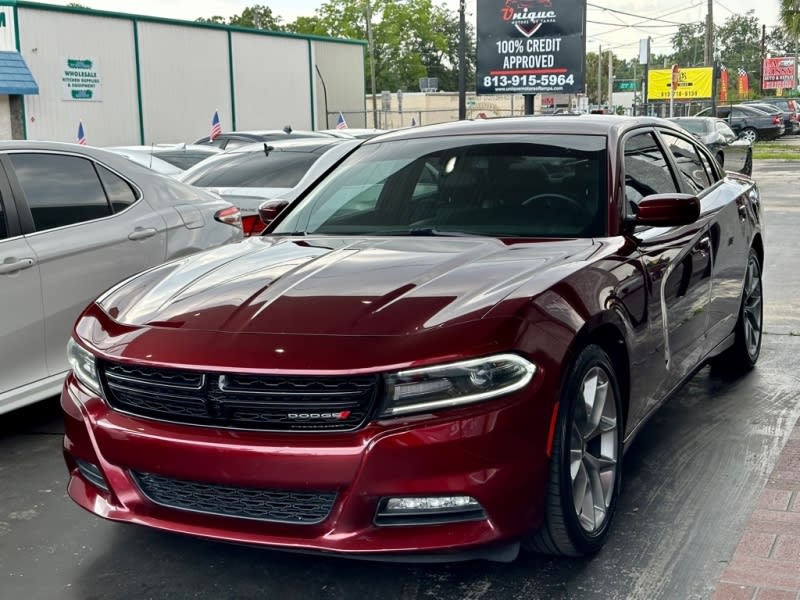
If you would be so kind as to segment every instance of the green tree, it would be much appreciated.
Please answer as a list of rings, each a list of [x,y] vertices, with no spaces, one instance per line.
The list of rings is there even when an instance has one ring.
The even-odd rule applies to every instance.
[[[780,0],[780,11],[779,9],[781,23],[788,34],[789,39],[792,39],[796,44],[800,38],[800,2],[797,0]]]
[[[275,15],[270,7],[263,5],[254,5],[244,9],[241,14],[232,16],[228,18],[218,15],[197,18],[196,22],[215,24],[224,24],[248,28],[276,31],[284,30],[281,17]]]
[[[705,32],[706,28],[704,23],[700,22],[698,23],[688,23],[680,25],[676,33],[672,36],[671,41],[674,51],[671,57],[672,64],[677,64],[683,67],[704,66]]]
[[[434,6],[432,0],[370,0],[377,90],[417,90],[419,77],[439,77],[441,89],[457,90],[458,66],[458,14],[444,6]],[[313,17],[302,17],[287,25],[286,29],[292,32],[367,40],[366,21],[366,0],[328,0],[319,7]],[[470,27],[467,44],[468,52],[467,64],[468,86],[474,86],[474,34]],[[369,67],[364,75],[368,82]],[[365,53],[365,64],[370,64]]]
[[[241,14],[230,17],[229,22],[230,25],[263,30],[280,31],[284,29],[281,17],[275,15],[270,7],[263,5],[254,5],[244,9]]]
[[[715,33],[715,43],[720,61],[730,69],[734,71],[740,67],[745,69],[749,75],[751,89],[759,89],[760,85],[759,75],[761,67],[761,26],[755,14],[753,9],[742,15],[731,15]]]

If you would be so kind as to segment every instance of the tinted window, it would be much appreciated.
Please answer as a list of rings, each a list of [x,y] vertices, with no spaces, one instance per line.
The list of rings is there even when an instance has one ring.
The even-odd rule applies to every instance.
[[[91,162],[83,158],[52,154],[28,154],[12,153],[8,155],[13,165],[16,176],[23,190],[30,208],[37,231],[45,230],[104,217],[112,213],[96,172]]]
[[[300,152],[271,151],[268,155],[261,151],[226,155],[222,155],[206,164],[198,165],[198,169],[183,179],[186,183],[200,187],[269,187],[290,188],[296,185],[318,157],[318,155]]]
[[[98,172],[103,183],[108,198],[112,205],[114,212],[119,212],[127,208],[137,200],[136,194],[129,184],[118,176],[101,165],[97,165]]]
[[[210,152],[208,153],[196,151],[157,151],[152,154],[168,163],[181,169],[186,170],[193,166],[202,160],[211,156],[216,155],[216,152]]]
[[[632,136],[625,141],[624,149],[625,189],[626,200],[636,204],[644,197],[652,194],[677,192],[678,190],[665,156],[652,133],[645,133]]]
[[[662,136],[667,147],[670,151],[678,168],[678,174],[687,189],[689,193],[697,194],[710,185],[708,173],[693,144],[688,142],[683,139],[666,132],[662,132]]]
[[[537,236],[592,237],[606,232],[605,211],[607,197],[605,137],[599,136],[564,135],[504,136],[494,141],[488,136],[456,136],[448,138],[385,142],[359,148],[315,188],[295,211],[275,229],[275,233],[302,231],[321,234],[368,234],[423,235],[427,232],[454,232],[475,235],[532,237]]]
[[[0,197],[0,240],[6,238],[8,233],[6,222],[6,214],[3,205],[3,201]]]

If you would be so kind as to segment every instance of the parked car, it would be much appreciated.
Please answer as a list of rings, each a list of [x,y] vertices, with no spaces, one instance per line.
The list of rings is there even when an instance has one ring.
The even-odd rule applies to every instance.
[[[210,190],[237,206],[241,211],[243,227],[246,236],[260,233],[265,226],[259,217],[258,207],[265,201],[279,197],[288,200],[292,200],[335,164],[359,145],[361,140],[345,140],[328,136],[324,138],[289,140],[251,144],[237,148],[199,163],[178,178],[185,183]]]
[[[115,147],[107,148],[110,150],[127,156],[146,166],[153,168],[151,163],[155,161],[166,163],[172,167],[174,172],[165,174],[177,175],[190,168],[199,162],[222,152],[220,148],[209,145],[175,144],[157,144],[150,145]]]
[[[242,239],[238,210],[219,197],[166,178],[111,152],[79,145],[38,142],[1,142],[0,151],[0,257],[0,414],[57,394],[68,368],[63,349],[78,314],[93,297],[124,278],[172,259]]]
[[[209,145],[217,147],[221,149],[228,150],[257,142],[270,142],[284,140],[289,140],[303,138],[327,138],[336,137],[325,133],[310,131],[295,131],[288,127],[282,130],[247,131],[235,132],[225,132],[211,140],[209,136],[201,138],[194,143],[197,145]]]
[[[772,140],[782,136],[785,130],[781,117],[774,115],[769,115],[757,109],[739,104],[741,105],[721,105],[716,107],[716,117],[724,119],[738,137],[753,143],[760,140]],[[701,117],[714,117],[710,107],[699,112],[694,116]]]
[[[800,132],[800,123],[797,112],[794,108],[794,101],[791,106],[786,102],[785,108],[775,103],[757,101],[749,101],[744,103],[746,106],[750,106],[771,114],[776,114],[780,115],[784,125],[785,130],[785,134],[796,134]]]
[[[76,325],[69,352],[73,368],[62,393],[70,497],[87,510],[103,517],[208,538],[294,550],[393,560],[418,554],[442,560],[471,557],[511,560],[521,546],[570,557],[598,551],[607,537],[620,494],[623,456],[648,418],[708,360],[742,373],[758,360],[762,333],[762,211],[758,187],[749,177],[724,173],[706,147],[669,120],[610,116],[466,121],[395,131],[366,141],[302,198],[276,218],[263,236],[163,266],[110,290],[87,308]]]
[[[336,137],[341,137],[346,139],[350,139],[354,138],[359,139],[368,139],[389,131],[384,129],[358,128],[348,128],[340,130],[332,129],[320,130],[320,132]]]
[[[724,120],[710,117],[677,117],[670,120],[678,124],[696,137],[709,149],[720,165],[728,170],[738,172],[750,176],[752,172],[752,142],[738,138]]]
[[[773,97],[767,97],[757,100],[758,103],[767,103],[776,107],[785,112],[794,112],[799,122],[800,120],[800,101],[795,98]]]

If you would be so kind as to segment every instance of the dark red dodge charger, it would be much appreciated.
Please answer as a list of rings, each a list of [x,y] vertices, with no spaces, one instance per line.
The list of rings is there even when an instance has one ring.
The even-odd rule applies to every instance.
[[[81,506],[99,516],[202,537],[301,551],[316,551],[380,559],[514,558],[520,546],[570,557],[597,551],[606,540],[620,489],[623,453],[648,417],[705,363],[747,370],[759,357],[762,327],[763,232],[759,192],[751,178],[725,172],[691,135],[664,120],[605,116],[568,116],[461,122],[392,132],[366,142],[302,197],[287,207],[274,200],[261,212],[276,216],[263,236],[162,265],[119,284],[87,308],[77,323],[68,350],[72,366],[61,397],[66,420],[64,451],[71,476],[68,493]]]

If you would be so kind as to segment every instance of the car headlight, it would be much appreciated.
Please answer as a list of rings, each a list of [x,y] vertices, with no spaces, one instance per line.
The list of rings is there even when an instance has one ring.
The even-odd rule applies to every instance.
[[[101,386],[97,371],[95,358],[92,354],[70,338],[67,345],[67,358],[75,376],[81,383],[96,394],[101,395]]]
[[[379,417],[389,417],[459,406],[487,400],[518,390],[528,384],[536,371],[536,365],[514,354],[503,354],[477,359],[402,371],[385,376],[385,396]]]

